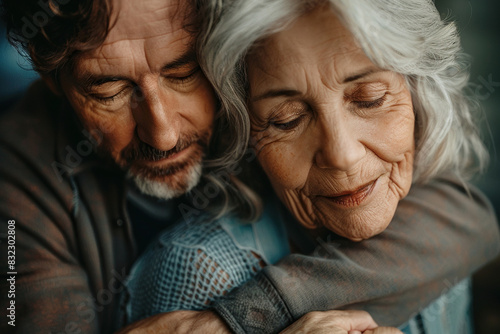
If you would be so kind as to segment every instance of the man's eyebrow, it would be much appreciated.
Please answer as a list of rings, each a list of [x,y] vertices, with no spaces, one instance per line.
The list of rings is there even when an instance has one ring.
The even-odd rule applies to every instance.
[[[122,81],[129,81],[129,79],[125,77],[119,76],[112,76],[96,74],[88,73],[84,74],[81,80],[81,85],[84,89],[89,90],[92,88],[97,87],[110,82]],[[197,58],[194,50],[190,49],[176,59],[162,67],[162,71],[166,71],[174,69],[177,69],[197,61]]]
[[[363,71],[363,72],[356,74],[350,76],[344,79],[343,84],[355,81],[372,74],[380,72],[385,72],[388,70],[385,70],[377,68],[370,68],[368,69]]]
[[[194,50],[190,49],[189,50],[180,56],[176,59],[163,66],[162,71],[166,71],[180,68],[187,65],[197,62],[197,58],[195,53]]]
[[[256,102],[260,100],[277,97],[291,97],[296,96],[301,94],[299,91],[290,89],[273,89],[265,92],[251,99],[253,101],[251,102]]]
[[[85,89],[89,90],[89,89],[103,85],[109,82],[113,82],[125,80],[129,80],[128,79],[124,77],[110,76],[103,75],[85,74],[81,82],[81,86]]]

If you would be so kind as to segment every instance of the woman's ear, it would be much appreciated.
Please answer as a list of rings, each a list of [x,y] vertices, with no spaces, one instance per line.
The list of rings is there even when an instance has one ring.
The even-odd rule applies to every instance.
[[[47,76],[41,76],[42,79],[53,93],[56,95],[61,96],[63,95],[63,93],[58,84],[56,83],[54,78]]]

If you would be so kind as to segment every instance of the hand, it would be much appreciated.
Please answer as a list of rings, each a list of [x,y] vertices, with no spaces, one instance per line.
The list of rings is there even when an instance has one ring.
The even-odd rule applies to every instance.
[[[214,313],[210,311],[174,311],[160,314],[135,322],[117,332],[116,334],[168,334],[172,333],[181,334],[187,333],[198,334],[214,333],[215,334],[230,334],[230,331],[222,320]]]
[[[379,327],[372,330],[368,330],[364,332],[361,333],[363,334],[403,334],[401,331],[396,328],[392,327]],[[349,332],[349,334],[356,334],[355,330],[354,332]]]
[[[313,334],[396,334],[401,333],[397,328],[379,327],[368,313],[364,311],[327,311],[323,312],[311,312],[305,315],[280,333],[283,334],[300,334],[304,333]]]

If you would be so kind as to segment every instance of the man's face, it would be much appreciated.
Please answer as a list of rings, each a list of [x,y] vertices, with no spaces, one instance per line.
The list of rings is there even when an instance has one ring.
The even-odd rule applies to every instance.
[[[85,128],[90,131],[100,131],[104,136],[99,149],[110,157],[132,177],[141,190],[150,195],[167,199],[178,196],[191,189],[199,180],[203,155],[212,133],[216,101],[212,88],[200,69],[195,57],[193,36],[185,30],[187,11],[185,1],[169,0],[147,0],[143,1],[113,0],[113,9],[116,20],[105,41],[99,48],[79,55],[72,72],[62,76],[62,86],[64,92]]]

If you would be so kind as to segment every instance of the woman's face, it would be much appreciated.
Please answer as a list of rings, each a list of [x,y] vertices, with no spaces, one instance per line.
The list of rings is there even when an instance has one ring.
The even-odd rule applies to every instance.
[[[407,194],[411,186],[414,149],[414,117],[410,93],[403,76],[377,67],[369,59],[330,9],[322,7],[301,17],[285,30],[273,35],[258,46],[247,58],[250,87],[249,104],[252,123],[252,134],[258,153],[258,158],[279,197],[302,224],[311,228],[323,226],[346,238],[357,241],[369,238],[383,231],[391,221],[399,201]]]

